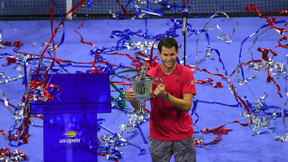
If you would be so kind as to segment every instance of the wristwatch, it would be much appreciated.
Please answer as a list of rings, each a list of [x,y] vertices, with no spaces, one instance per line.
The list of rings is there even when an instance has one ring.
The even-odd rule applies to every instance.
[[[167,93],[163,96],[163,100],[168,101],[168,97],[169,93]]]

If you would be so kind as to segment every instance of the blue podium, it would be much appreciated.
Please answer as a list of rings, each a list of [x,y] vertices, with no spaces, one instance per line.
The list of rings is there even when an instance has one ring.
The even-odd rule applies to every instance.
[[[82,73],[78,74],[52,74],[48,76],[48,84],[56,84],[62,89],[55,94],[55,99],[50,101],[42,102],[30,102],[31,114],[43,114],[44,119],[43,122],[43,140],[44,162],[66,162],[64,161],[74,162],[97,161],[97,130],[98,132],[97,123],[97,113],[111,113],[110,83],[108,74],[95,74]]]

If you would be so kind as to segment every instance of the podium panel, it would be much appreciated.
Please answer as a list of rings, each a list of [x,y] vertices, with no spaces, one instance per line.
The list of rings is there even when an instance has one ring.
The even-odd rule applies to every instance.
[[[43,136],[44,144],[44,162],[93,162],[97,162],[97,113],[91,113],[87,114],[44,114],[44,127],[43,131],[44,137]]]
[[[110,84],[108,74],[88,74],[83,73],[79,74],[52,74],[48,76],[48,84],[55,84],[61,88],[60,92],[55,93],[55,99],[50,101],[42,102],[30,102],[31,114],[43,114],[43,130],[44,162],[66,162],[64,161],[74,162],[97,161],[97,113],[111,113],[111,107]]]

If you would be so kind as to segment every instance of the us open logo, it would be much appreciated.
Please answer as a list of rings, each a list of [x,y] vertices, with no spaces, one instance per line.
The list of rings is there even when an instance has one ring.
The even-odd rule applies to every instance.
[[[191,80],[191,84],[194,84],[194,80]]]
[[[75,137],[76,136],[76,132],[74,131],[69,131],[66,133],[62,135],[65,135],[69,137]]]
[[[76,133],[75,131],[70,131],[66,132],[65,134],[62,134],[68,137],[71,137],[67,139],[61,139],[60,138],[59,143],[65,144],[65,143],[69,144],[76,143],[81,143],[81,139],[80,138],[76,139],[73,138],[78,135]]]

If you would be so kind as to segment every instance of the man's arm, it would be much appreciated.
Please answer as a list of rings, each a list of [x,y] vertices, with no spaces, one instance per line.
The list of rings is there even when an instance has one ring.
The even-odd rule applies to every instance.
[[[189,111],[191,109],[193,98],[194,95],[189,93],[185,94],[183,94],[183,99],[178,98],[168,93],[168,102],[169,102],[178,108],[185,111]],[[156,88],[154,92],[155,95],[159,97],[163,98],[167,93],[165,90],[165,85],[161,84],[159,84]]]
[[[125,99],[130,102],[132,106],[136,109],[138,109],[138,100],[135,99],[135,95],[133,89],[131,88],[127,90],[125,94]]]
[[[166,100],[178,108],[185,111],[189,111],[191,108],[194,94],[186,93],[188,94],[183,94],[183,99],[182,99],[175,97],[172,95],[168,93],[168,100]]]

